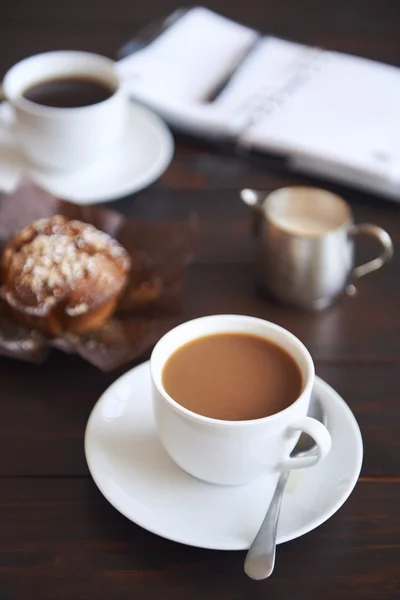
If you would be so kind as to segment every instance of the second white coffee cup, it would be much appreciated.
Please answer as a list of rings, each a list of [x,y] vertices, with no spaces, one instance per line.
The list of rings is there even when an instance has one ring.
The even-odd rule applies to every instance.
[[[121,136],[127,116],[128,99],[122,88],[114,67],[114,61],[98,54],[76,51],[55,51],[36,55],[23,60],[12,67],[7,73],[3,82],[3,92],[14,113],[13,129],[21,148],[31,162],[41,167],[60,170],[72,170],[92,162]],[[25,98],[23,93],[31,86],[62,77],[86,77],[105,83],[113,92],[109,98],[95,104],[73,108],[63,108],[40,105]]]
[[[306,468],[312,466],[324,458],[330,450],[331,440],[328,430],[319,422],[307,416],[308,409],[315,376],[313,361],[307,349],[296,337],[286,330],[272,323],[253,317],[237,315],[215,315],[189,321],[168,332],[155,346],[150,361],[153,392],[153,402],[156,425],[161,441],[171,458],[183,469],[194,476],[211,483],[232,485],[245,484],[261,476],[269,476],[272,482],[280,470]],[[295,360],[301,371],[303,380],[303,388],[299,397],[287,408],[271,416],[247,421],[225,421],[199,415],[181,406],[165,391],[162,381],[163,369],[170,356],[183,345],[197,338],[207,335],[228,332],[237,332],[257,335],[282,347]],[[291,458],[290,455],[302,431],[312,436],[318,446],[318,452],[313,456]]]

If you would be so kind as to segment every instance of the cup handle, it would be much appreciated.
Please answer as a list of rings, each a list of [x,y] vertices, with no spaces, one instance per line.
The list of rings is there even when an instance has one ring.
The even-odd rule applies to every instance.
[[[349,235],[354,236],[361,234],[370,236],[378,240],[382,247],[381,253],[378,257],[354,268],[351,275],[351,279],[358,279],[363,276],[377,270],[390,260],[393,254],[393,243],[388,233],[383,229],[375,225],[366,223],[353,225],[349,232]],[[354,285],[350,284],[347,289],[348,294],[354,294],[355,290]]]
[[[315,419],[307,416],[299,419],[288,428],[287,433],[291,435],[299,430],[306,433],[313,438],[317,445],[317,451],[311,455],[302,457],[290,457],[282,462],[280,466],[281,470],[301,469],[313,466],[325,458],[329,452],[331,447],[331,437],[326,427]]]

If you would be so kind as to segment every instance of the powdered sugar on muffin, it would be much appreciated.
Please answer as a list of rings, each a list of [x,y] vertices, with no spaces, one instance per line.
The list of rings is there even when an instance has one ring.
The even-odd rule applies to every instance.
[[[65,314],[71,317],[85,314],[120,293],[125,285],[127,274],[130,268],[130,257],[124,248],[113,238],[91,225],[75,220],[70,221],[64,216],[56,215],[51,218],[38,220],[20,231],[6,248],[2,260],[2,280],[1,295],[13,308],[27,314],[39,317],[44,317],[57,306],[62,305]]]

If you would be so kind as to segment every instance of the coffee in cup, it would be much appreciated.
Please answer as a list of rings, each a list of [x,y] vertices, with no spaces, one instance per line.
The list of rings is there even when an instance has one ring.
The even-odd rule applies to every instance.
[[[150,361],[155,422],[160,439],[167,452],[180,467],[192,475],[211,483],[234,485],[246,483],[264,475],[273,487],[278,471],[310,467],[325,457],[330,449],[330,436],[323,424],[307,416],[314,380],[314,365],[308,350],[294,335],[279,326],[257,318],[239,315],[215,315],[189,321],[168,332],[155,346]],[[314,438],[319,449],[313,456],[294,457],[290,455],[302,431]]]
[[[55,51],[36,55],[23,60],[12,67],[7,73],[3,82],[3,92],[13,112],[13,129],[19,145],[30,162],[42,168],[61,170],[71,170],[85,166],[97,158],[120,138],[127,118],[128,98],[123,89],[116,73],[114,61],[103,56],[87,52],[73,51]]]
[[[302,391],[303,383],[300,368],[290,354],[277,344],[257,335],[242,333],[218,333],[197,338],[185,344],[173,353],[164,366],[162,380],[165,391],[180,405],[197,414],[216,419],[235,421],[256,419],[270,416],[285,409],[296,400]]]
[[[87,76],[70,76],[68,77],[57,77],[31,85],[23,92],[22,96],[31,102],[44,106],[59,108],[78,108],[100,103],[110,98],[115,92],[115,87],[107,82]]]

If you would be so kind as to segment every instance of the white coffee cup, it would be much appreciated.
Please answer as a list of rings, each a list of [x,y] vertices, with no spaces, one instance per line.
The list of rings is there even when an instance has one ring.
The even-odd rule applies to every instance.
[[[36,55],[25,59],[13,66],[6,74],[2,85],[4,97],[9,103],[14,114],[13,127],[20,147],[31,162],[41,167],[62,170],[73,170],[93,161],[119,138],[126,122],[128,101],[116,73],[113,61],[103,56],[91,53],[78,51],[55,51]],[[49,80],[75,76],[91,78],[105,83],[111,90],[115,90],[109,98],[96,104],[74,108],[63,108],[44,106],[24,98],[23,94],[32,86]]]
[[[254,317],[234,315],[217,315],[199,318],[185,323],[175,328],[162,337],[153,350],[150,362],[153,393],[153,405],[156,425],[161,442],[172,459],[183,469],[194,476],[211,483],[234,485],[247,483],[263,475],[275,479],[278,472],[285,469],[299,469],[313,466],[328,454],[331,444],[329,432],[321,423],[307,416],[315,376],[313,361],[306,347],[290,332],[272,323]],[[165,391],[162,381],[162,375],[165,364],[173,353],[185,344],[199,337],[225,332],[237,332],[258,335],[280,346],[288,352],[300,368],[303,380],[302,394],[287,408],[271,416],[247,421],[225,421],[199,415],[181,406]],[[302,431],[306,432],[316,441],[319,451],[312,456],[289,457]]]

